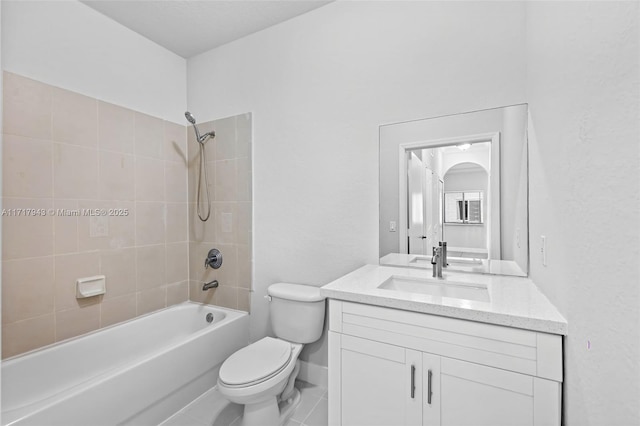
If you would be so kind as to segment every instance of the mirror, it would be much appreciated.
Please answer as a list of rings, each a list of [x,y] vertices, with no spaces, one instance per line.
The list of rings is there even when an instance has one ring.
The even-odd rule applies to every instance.
[[[517,105],[380,126],[380,230],[380,264],[421,268],[431,268],[432,248],[445,241],[448,247],[448,269],[468,272],[527,276],[529,263],[528,220],[527,104]]]

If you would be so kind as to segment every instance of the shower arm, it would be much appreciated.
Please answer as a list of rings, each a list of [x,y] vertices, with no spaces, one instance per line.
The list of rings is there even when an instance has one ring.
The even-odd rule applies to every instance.
[[[196,135],[197,141],[202,145],[210,138],[214,138],[215,136],[215,132],[213,131],[208,132],[203,135],[200,135],[197,127],[194,123],[193,125]]]

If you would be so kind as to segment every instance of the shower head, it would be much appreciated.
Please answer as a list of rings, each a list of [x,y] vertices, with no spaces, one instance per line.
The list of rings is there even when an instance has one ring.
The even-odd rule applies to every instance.
[[[186,119],[192,124],[195,125],[196,121],[194,116],[188,111],[186,111],[185,114]]]
[[[185,114],[186,119],[191,123],[194,129],[196,136],[197,141],[201,144],[203,144],[210,138],[214,138],[215,136],[215,132],[213,131],[203,134],[205,135],[200,135],[200,133],[196,124],[196,121],[194,116],[188,111],[186,111]]]

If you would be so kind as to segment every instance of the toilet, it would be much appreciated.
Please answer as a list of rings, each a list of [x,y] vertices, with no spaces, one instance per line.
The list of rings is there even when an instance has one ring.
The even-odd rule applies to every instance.
[[[300,392],[293,385],[300,369],[298,357],[305,344],[318,340],[322,334],[325,314],[325,300],[320,294],[319,288],[300,284],[278,283],[268,287],[270,321],[276,338],[266,337],[232,354],[221,366],[218,381],[218,391],[230,401],[244,406],[241,426],[282,426],[288,419],[299,402]]]

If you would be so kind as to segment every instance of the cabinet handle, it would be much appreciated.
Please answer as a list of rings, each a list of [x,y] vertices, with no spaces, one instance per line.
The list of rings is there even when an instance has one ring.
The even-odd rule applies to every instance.
[[[428,370],[428,377],[427,396],[427,402],[430,406],[431,405],[432,399],[432,371],[430,370]]]
[[[410,392],[412,400],[415,396],[415,371],[416,369],[414,365],[412,365],[411,368],[411,392]]]

